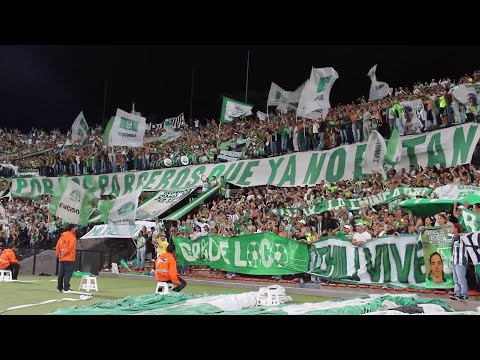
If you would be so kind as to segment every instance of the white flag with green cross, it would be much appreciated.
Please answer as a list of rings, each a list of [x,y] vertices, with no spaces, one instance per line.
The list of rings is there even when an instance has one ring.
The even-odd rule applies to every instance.
[[[246,104],[239,101],[235,100],[225,97],[223,97],[222,107],[220,121],[226,123],[230,123],[236,118],[243,116],[248,116],[252,114],[253,105]]]
[[[53,195],[48,209],[50,214],[59,217],[68,223],[84,226],[88,225],[90,216],[98,202],[92,192],[88,190],[69,178],[63,177],[59,179],[58,187]]]

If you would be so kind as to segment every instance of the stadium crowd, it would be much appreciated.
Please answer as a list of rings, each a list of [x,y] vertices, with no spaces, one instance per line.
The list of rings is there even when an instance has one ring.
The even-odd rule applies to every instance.
[[[18,130],[0,130],[0,152],[2,162],[10,162],[22,169],[36,168],[41,176],[79,175],[151,169],[161,167],[165,158],[186,155],[192,163],[218,162],[218,144],[230,141],[246,144],[241,150],[244,158],[270,156],[299,151],[330,149],[341,145],[365,141],[372,130],[378,130],[387,140],[395,127],[404,135],[397,119],[401,117],[398,105],[400,101],[422,99],[426,108],[425,131],[472,121],[480,121],[480,111],[462,105],[447,91],[457,84],[480,82],[480,72],[475,72],[472,76],[466,75],[455,83],[448,78],[414,85],[412,89],[397,88],[391,96],[377,102],[369,102],[360,97],[355,103],[337,106],[331,109],[325,120],[312,120],[296,119],[294,111],[284,114],[270,112],[268,120],[262,121],[245,118],[226,124],[208,118],[201,127],[199,121],[190,121],[180,138],[170,143],[151,142],[140,148],[114,147],[104,148],[101,126],[94,127],[86,144],[64,145],[71,133],[63,134],[56,129],[49,133],[35,128],[29,134],[23,134]],[[344,207],[333,209],[311,216],[305,216],[301,211],[295,217],[275,215],[270,209],[311,206],[324,201],[345,198],[356,199],[371,196],[399,186],[434,188],[449,184],[480,186],[480,172],[471,165],[467,164],[453,168],[412,168],[390,173],[387,180],[375,173],[358,181],[321,182],[313,186],[290,188],[263,187],[232,189],[220,179],[221,185],[219,194],[184,219],[148,231],[151,242],[156,243],[163,235],[170,241],[173,236],[189,237],[193,242],[202,235],[213,234],[230,237],[261,232],[271,232],[280,236],[311,244],[325,236],[345,237],[357,245],[383,235],[416,234],[425,226],[434,225],[447,226],[460,221],[461,211],[444,212],[432,217],[417,217],[401,208],[384,205],[352,211]],[[66,223],[48,213],[49,195],[44,195],[41,200],[1,199],[10,222],[0,230],[0,247],[13,243],[18,248],[35,246],[51,250]],[[146,138],[157,138],[164,130],[150,130]],[[25,157],[49,149],[53,150],[35,156]]]

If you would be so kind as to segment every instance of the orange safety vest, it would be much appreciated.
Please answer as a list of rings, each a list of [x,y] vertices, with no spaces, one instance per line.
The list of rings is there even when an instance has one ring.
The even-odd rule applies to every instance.
[[[11,249],[8,248],[3,250],[0,256],[0,269],[5,269],[10,266],[11,263],[16,263],[18,264],[19,262],[16,257],[15,252]]]
[[[155,264],[155,279],[162,282],[171,280],[176,285],[181,284],[177,276],[177,266],[175,258],[172,253],[166,252],[157,257]]]
[[[63,256],[58,261],[75,261],[76,249],[76,243],[77,239],[74,233],[70,231],[64,231],[61,235],[57,242],[56,248],[56,252],[57,258],[60,253],[63,253]]]

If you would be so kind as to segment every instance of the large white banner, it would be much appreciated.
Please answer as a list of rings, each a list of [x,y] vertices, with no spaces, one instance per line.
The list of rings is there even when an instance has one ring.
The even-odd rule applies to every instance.
[[[368,76],[370,77],[371,81],[371,86],[369,96],[369,101],[381,100],[382,99],[391,94],[392,94],[393,90],[394,89],[390,88],[388,84],[384,82],[378,81],[376,77],[376,71],[377,65],[374,65],[370,70],[367,75]]]
[[[110,226],[106,224],[101,224],[103,225],[98,225],[93,228],[86,234],[79,239],[85,239],[106,238],[129,238],[133,237],[125,234],[121,234],[117,235]],[[138,235],[139,231],[145,226],[148,231],[151,227],[155,227],[155,222],[145,221],[135,221],[135,231],[134,236]]]
[[[116,116],[110,120],[105,131],[104,138],[104,146],[122,146],[139,147],[143,146],[146,126],[146,118],[126,112],[118,108],[117,111]]]
[[[364,173],[369,173],[376,172],[380,174],[385,178],[385,171],[383,167],[384,160],[387,150],[386,143],[382,135],[375,130],[373,130],[368,140],[367,145],[363,159],[362,167]]]
[[[218,178],[223,175],[226,181],[241,187],[270,185],[282,187],[304,186],[317,184],[322,180],[329,182],[357,179],[364,174],[361,165],[365,155],[366,143],[343,146],[325,151],[315,151],[301,152],[269,158],[253,159],[214,164],[192,165],[173,168],[127,173],[108,174],[91,176],[92,180],[88,180],[83,177],[73,177],[71,181],[76,181],[86,188],[89,181],[93,181],[99,189],[95,194],[120,196],[138,189],[149,191],[171,190],[202,186],[201,176],[211,177],[215,175]],[[449,167],[470,162],[476,145],[480,137],[479,124],[468,123],[462,125],[428,133],[401,137],[402,147],[401,161],[393,167],[398,171],[403,168],[408,169],[410,165],[428,167],[438,166]],[[58,178],[20,178],[12,179],[12,197],[31,198],[45,193],[52,194],[57,188]]]
[[[158,216],[162,214],[169,209],[191,194],[196,188],[189,188],[182,190],[164,190],[160,191],[144,201],[137,209],[136,215],[136,219],[142,220],[153,219]]]
[[[80,113],[77,117],[72,125],[71,139],[74,143],[76,141],[80,141],[82,142],[88,139],[89,137],[88,133],[89,127],[82,112],[80,112]]]
[[[361,246],[353,246],[349,240],[335,239],[330,239],[319,241],[313,244],[314,250],[311,257],[310,273],[333,279],[372,284],[393,284],[401,286],[413,285],[425,287],[425,269],[422,242],[418,240],[417,236],[405,235],[406,236],[384,237],[368,242]]]
[[[426,114],[423,103],[421,99],[416,100],[400,102],[400,106],[402,107],[402,119],[403,125],[405,129],[405,135],[409,135],[416,134],[420,133],[424,126],[421,120],[426,121]]]

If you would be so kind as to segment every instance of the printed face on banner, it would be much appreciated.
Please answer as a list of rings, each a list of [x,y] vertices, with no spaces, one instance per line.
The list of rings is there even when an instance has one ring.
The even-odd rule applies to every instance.
[[[423,103],[420,99],[415,101],[411,101],[405,102],[400,103],[402,110],[403,123],[405,128],[405,134],[413,134],[420,133],[424,126],[422,120],[425,120]]]

